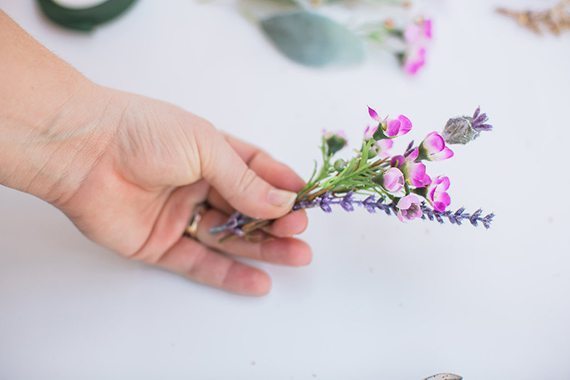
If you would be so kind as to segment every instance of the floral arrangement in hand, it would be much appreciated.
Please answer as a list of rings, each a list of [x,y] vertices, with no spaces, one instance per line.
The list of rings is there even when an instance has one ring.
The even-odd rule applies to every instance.
[[[412,121],[402,114],[394,118],[380,117],[377,111],[369,107],[368,112],[375,124],[365,128],[362,144],[350,160],[335,157],[338,152],[347,146],[348,141],[343,131],[333,132],[324,131],[321,144],[322,166],[315,170],[304,188],[299,192],[293,209],[319,208],[328,213],[337,207],[349,212],[360,206],[370,213],[382,212],[388,215],[394,215],[403,222],[421,219],[442,223],[446,221],[458,225],[468,222],[474,226],[482,225],[489,229],[495,214],[484,215],[481,209],[469,214],[464,208],[449,210],[451,198],[448,192],[451,183],[448,176],[429,176],[427,164],[433,161],[441,161],[453,158],[454,152],[448,145],[465,144],[477,138],[481,133],[492,129],[486,114],[477,108],[473,115],[453,118],[448,121],[442,133],[431,132],[416,146],[412,140],[402,153],[391,153],[395,139],[407,134],[412,130]],[[270,224],[270,220],[257,220],[236,212],[225,224],[212,229],[211,233],[226,233],[225,238],[234,235],[248,237],[256,230]]]

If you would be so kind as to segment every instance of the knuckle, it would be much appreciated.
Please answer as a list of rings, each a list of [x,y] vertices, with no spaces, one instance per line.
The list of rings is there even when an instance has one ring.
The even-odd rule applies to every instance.
[[[253,170],[248,167],[244,171],[239,179],[237,192],[238,194],[242,194],[246,193],[252,189],[252,188],[255,184],[257,180],[257,175]]]

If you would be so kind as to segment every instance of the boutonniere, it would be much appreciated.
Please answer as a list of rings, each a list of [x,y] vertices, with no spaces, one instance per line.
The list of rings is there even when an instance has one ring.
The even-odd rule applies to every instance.
[[[411,141],[404,150],[396,153],[392,151],[395,140],[409,133],[413,129],[412,121],[403,114],[392,117],[381,117],[377,111],[369,107],[368,112],[372,122],[364,131],[362,140],[352,159],[337,158],[337,153],[348,145],[348,139],[342,131],[333,132],[323,131],[320,147],[322,162],[314,171],[304,188],[299,192],[293,210],[316,208],[328,213],[338,208],[350,213],[359,207],[370,213],[379,213],[395,216],[402,222],[409,222],[418,219],[460,225],[467,223],[476,226],[490,227],[494,217],[493,213],[484,215],[481,209],[471,212],[462,207],[455,210],[450,209],[451,201],[450,191],[451,181],[447,175],[432,175],[432,163],[451,159],[455,152],[448,146],[456,144],[466,144],[478,138],[481,133],[492,130],[486,114],[477,109],[472,116],[465,116],[449,119],[442,132],[429,132],[418,145]],[[225,224],[212,229],[211,233],[249,237],[252,232],[269,224],[270,220],[257,220],[236,212]]]

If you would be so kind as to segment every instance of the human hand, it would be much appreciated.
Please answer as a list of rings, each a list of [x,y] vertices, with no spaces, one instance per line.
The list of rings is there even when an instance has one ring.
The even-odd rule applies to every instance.
[[[87,108],[78,104],[106,104],[102,114],[83,113],[77,121],[67,117],[65,131],[94,127],[81,132],[85,137],[80,143],[84,150],[92,150],[89,164],[76,166],[74,177],[80,180],[62,186],[52,194],[54,204],[66,214],[84,234],[94,241],[129,258],[141,260],[187,276],[192,280],[234,292],[251,295],[262,295],[269,291],[271,283],[267,273],[235,260],[240,257],[293,266],[306,265],[312,259],[308,244],[291,236],[303,232],[307,224],[306,214],[302,211],[290,212],[296,193],[305,184],[292,170],[251,145],[221,133],[205,120],[169,104],[96,86],[81,91],[67,106],[77,109]],[[260,242],[232,239],[220,243],[219,238],[208,233],[211,227],[224,223],[234,210],[257,218],[270,219],[278,218],[265,232]],[[203,215],[195,240],[182,236],[196,205],[206,201],[212,207]]]
[[[85,235],[94,241],[129,258],[140,260],[180,273],[198,282],[243,294],[262,295],[269,291],[271,283],[266,273],[237,261],[236,256],[295,266],[309,264],[312,252],[306,243],[291,236],[305,230],[307,219],[304,211],[290,213],[297,192],[304,183],[293,171],[253,146],[221,133],[206,121],[170,104],[97,86],[39,44],[0,11],[0,56],[7,58],[0,62],[0,184],[33,194],[61,209]],[[236,239],[221,243],[208,232],[210,227],[223,223],[234,209],[255,218],[278,219],[264,230],[260,243]],[[182,237],[195,207],[206,201],[211,206],[200,222],[195,239]]]

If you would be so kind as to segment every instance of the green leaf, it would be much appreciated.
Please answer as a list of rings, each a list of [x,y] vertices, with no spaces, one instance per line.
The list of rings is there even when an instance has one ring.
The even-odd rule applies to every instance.
[[[291,13],[281,14],[270,17],[261,21],[261,27],[268,37],[281,52],[290,59],[303,65],[319,67],[334,64],[346,65],[360,62],[364,55],[363,43],[356,35],[340,24],[328,18],[312,12],[304,11],[296,11]]]

